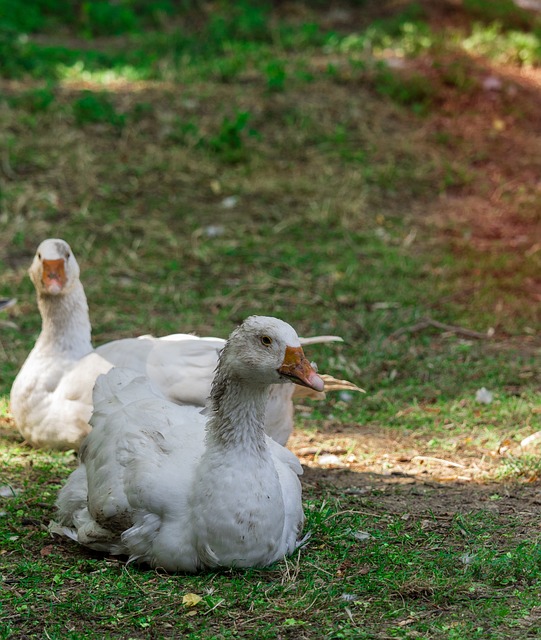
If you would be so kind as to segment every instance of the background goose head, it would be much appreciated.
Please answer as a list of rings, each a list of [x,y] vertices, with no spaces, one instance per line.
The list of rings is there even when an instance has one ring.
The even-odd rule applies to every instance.
[[[60,295],[69,292],[79,279],[80,269],[68,243],[61,239],[46,239],[39,245],[33,261],[29,269],[29,274],[39,295]]]
[[[324,382],[306,358],[302,349],[297,333],[290,325],[276,318],[263,316],[250,316],[232,333],[220,357],[221,364],[226,367],[229,375],[244,381],[256,382],[266,385],[276,383],[292,382],[319,391],[323,390]]]

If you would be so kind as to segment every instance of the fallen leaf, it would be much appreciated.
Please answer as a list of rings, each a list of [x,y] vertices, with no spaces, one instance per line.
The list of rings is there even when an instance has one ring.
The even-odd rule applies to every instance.
[[[437,407],[432,407],[425,405],[421,405],[421,409],[426,412],[428,413],[439,414],[441,411],[441,409]]]
[[[466,552],[459,557],[459,560],[465,565],[469,565],[473,563],[477,555]]]
[[[40,551],[40,555],[43,557],[47,556],[52,552],[53,548],[53,546],[51,545],[46,545],[48,546],[44,546]]]
[[[198,595],[194,593],[188,593],[183,596],[182,601],[185,606],[191,607],[195,606],[202,600],[201,596]]]
[[[408,618],[399,622],[398,621],[398,626],[403,627],[411,624],[415,622],[415,619],[413,618]]]
[[[541,431],[538,431],[526,437],[520,442],[520,446],[523,447],[527,447],[533,444],[535,444],[541,440]]]
[[[415,408],[413,407],[409,407],[403,410],[399,410],[395,415],[395,417],[402,417],[407,415],[415,411]]]

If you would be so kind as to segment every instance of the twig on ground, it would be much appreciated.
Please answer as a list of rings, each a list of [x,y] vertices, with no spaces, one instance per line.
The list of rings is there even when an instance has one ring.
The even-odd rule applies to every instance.
[[[354,510],[344,510],[342,511],[336,512],[332,514],[325,519],[325,522],[328,522],[329,520],[341,515],[348,514],[356,514],[363,515],[371,517],[384,517],[381,515],[364,511]]]
[[[411,460],[412,462],[416,460],[420,462],[434,462],[446,465],[447,466],[461,468],[466,468],[465,465],[451,461],[435,457],[427,456],[417,455],[413,456]]]
[[[122,568],[122,572],[131,580],[133,584],[139,591],[145,595],[148,595],[148,591],[147,591],[140,585],[139,585],[130,573],[129,569],[124,565]]]
[[[203,615],[207,615],[218,607],[222,605],[225,601],[225,599],[221,599],[211,608],[206,611],[203,612]]]
[[[390,340],[394,339],[406,333],[411,333],[418,332],[430,327],[433,327],[441,330],[476,339],[488,339],[493,336],[489,333],[483,333],[458,326],[446,324],[430,318],[424,318],[417,323],[399,329],[390,334],[387,339]]]

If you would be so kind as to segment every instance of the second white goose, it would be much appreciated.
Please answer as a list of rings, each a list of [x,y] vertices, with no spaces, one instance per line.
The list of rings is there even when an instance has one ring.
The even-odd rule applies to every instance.
[[[40,244],[28,272],[36,289],[38,305],[42,319],[42,329],[34,347],[21,368],[12,386],[10,398],[11,411],[18,429],[28,443],[36,447],[59,449],[76,448],[90,429],[88,422],[92,409],[92,389],[97,376],[109,370],[113,365],[93,351],[87,301],[79,276],[79,266],[68,244],[61,239],[47,239]]]

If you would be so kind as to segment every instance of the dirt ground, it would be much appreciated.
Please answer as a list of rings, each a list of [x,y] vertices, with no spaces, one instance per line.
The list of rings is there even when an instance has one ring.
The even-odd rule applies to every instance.
[[[458,480],[446,482],[436,480],[429,474],[418,476],[393,471],[386,475],[370,472],[357,472],[346,469],[325,469],[310,467],[305,467],[303,486],[319,493],[331,492],[357,497],[362,508],[368,516],[374,514],[370,507],[363,505],[363,499],[371,495],[370,502],[377,502],[378,510],[390,515],[399,515],[405,519],[418,519],[424,517],[440,519],[452,519],[456,514],[480,511],[490,511],[496,516],[515,516],[520,518],[523,525],[523,532],[526,537],[531,537],[533,531],[540,532],[539,514],[541,502],[541,485],[537,483],[470,483]]]
[[[415,518],[430,514],[438,518],[452,518],[455,514],[484,510],[492,511],[496,516],[517,515],[522,520],[525,532],[539,529],[539,514],[541,502],[541,482],[534,476],[523,482],[488,481],[485,474],[494,469],[502,455],[506,455],[506,451],[491,453],[472,448],[463,456],[422,455],[423,445],[415,436],[389,435],[358,426],[355,434],[351,431],[337,444],[326,444],[324,436],[310,436],[297,432],[288,444],[301,460],[304,467],[303,486],[317,494],[328,492],[349,497],[355,496],[361,505],[370,495],[370,503],[377,502],[378,511]],[[369,460],[359,461],[354,453],[360,450],[372,450]],[[361,507],[370,513],[371,508]],[[353,462],[342,462],[348,459]]]

